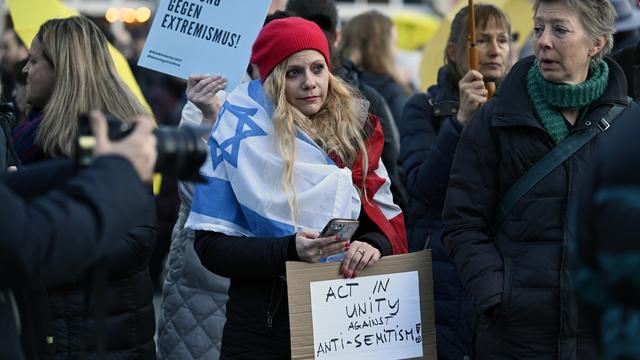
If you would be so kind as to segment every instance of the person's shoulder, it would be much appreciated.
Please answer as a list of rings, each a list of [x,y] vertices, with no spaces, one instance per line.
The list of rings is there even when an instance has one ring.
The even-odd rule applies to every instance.
[[[621,63],[630,63],[640,65],[640,42],[636,45],[630,46],[619,50],[611,54],[611,59],[612,58],[618,63],[622,65]]]
[[[640,104],[636,101],[631,101],[627,107],[623,111],[616,120],[616,121],[620,120],[621,127],[628,128],[632,128],[640,130],[640,117],[638,116],[640,113]],[[638,132],[633,133],[637,136]],[[633,134],[628,134],[630,136]]]
[[[433,94],[427,91],[428,92],[422,92],[414,94],[408,99],[406,106],[419,107],[417,108],[425,109],[433,106]]]
[[[635,101],[631,101],[627,107],[617,117],[609,130],[604,133],[603,146],[603,152],[632,151],[640,154],[640,142],[637,141],[637,134],[640,133],[640,119],[637,114],[640,114],[640,104]]]
[[[365,98],[371,102],[384,101],[384,99],[382,95],[373,87],[367,84],[360,82],[359,82],[357,86],[358,89]]]

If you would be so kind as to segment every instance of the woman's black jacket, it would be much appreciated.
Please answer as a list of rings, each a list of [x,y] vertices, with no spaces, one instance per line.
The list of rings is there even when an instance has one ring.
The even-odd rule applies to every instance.
[[[432,250],[434,293],[438,358],[442,360],[455,359],[462,359],[466,356],[473,357],[473,336],[476,313],[469,298],[462,287],[456,267],[451,261],[441,242],[442,210],[452,164],[462,128],[456,117],[459,105],[459,96],[457,84],[448,78],[445,68],[440,68],[437,84],[430,87],[426,93],[417,94],[410,98],[404,109],[401,127],[402,146],[400,154],[406,177],[406,188],[411,196],[407,213],[407,229],[410,251],[418,251],[426,247]]]
[[[497,95],[475,113],[463,131],[455,156],[443,213],[443,243],[458,269],[464,286],[481,312],[497,306],[497,317],[491,320],[482,318],[476,340],[477,357],[485,359],[503,359],[516,357],[522,359],[573,359],[594,358],[592,330],[581,321],[584,317],[577,307],[570,274],[569,238],[574,224],[567,222],[567,207],[575,198],[594,151],[607,133],[600,134],[544,178],[517,202],[495,236],[489,233],[497,204],[508,189],[534,164],[554,148],[555,144],[536,116],[526,88],[526,75],[533,63],[533,56],[519,61],[508,74]],[[609,69],[609,80],[606,92],[587,107],[587,113],[569,131],[573,134],[595,126],[614,104],[627,104],[626,80],[619,66],[610,59],[606,59]]]
[[[70,161],[53,161],[36,165],[16,173],[8,174],[0,184],[0,197],[3,205],[0,209],[0,223],[3,233],[0,242],[0,267],[4,276],[0,277],[0,359],[45,358],[46,350],[46,320],[40,316],[29,296],[36,285],[46,282],[60,282],[70,274],[80,273],[100,258],[113,238],[119,238],[129,229],[139,224],[148,194],[131,165],[124,159],[112,156],[98,158],[92,166],[76,174]],[[20,313],[20,339],[15,321],[18,312],[7,299],[11,291]]]
[[[144,221],[138,226],[129,230],[126,235],[109,240],[104,258],[78,278],[71,274],[54,286],[47,289],[51,323],[52,351],[56,360],[88,359],[100,358],[99,345],[101,340],[106,347],[103,359],[112,360],[126,359],[137,360],[155,359],[155,319],[153,303],[153,291],[148,264],[155,245],[156,237],[156,217],[154,196],[149,190],[144,202],[145,208],[139,215]],[[99,325],[100,312],[104,314],[104,326]]]

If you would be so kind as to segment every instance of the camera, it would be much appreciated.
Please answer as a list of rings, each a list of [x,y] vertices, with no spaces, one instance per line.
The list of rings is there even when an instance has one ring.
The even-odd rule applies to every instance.
[[[206,132],[207,128],[187,126],[179,127],[160,126],[153,130],[157,141],[157,158],[155,166],[155,171],[164,175],[176,176],[176,179],[203,183],[204,179],[199,173],[199,169],[206,159],[208,150],[206,143],[202,140],[201,135]],[[78,133],[76,144],[75,159],[76,165],[80,167],[88,166],[93,160],[93,150],[95,146],[95,138],[90,130],[88,114],[84,113],[79,116]],[[133,131],[134,127],[105,113],[108,125],[108,134],[110,141],[118,140],[123,138]]]

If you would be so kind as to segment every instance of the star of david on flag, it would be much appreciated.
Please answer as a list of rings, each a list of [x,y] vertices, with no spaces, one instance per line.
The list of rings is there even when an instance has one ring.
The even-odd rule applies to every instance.
[[[359,218],[361,211],[365,211],[390,241],[394,253],[406,252],[406,237],[403,217],[400,208],[394,204],[390,188],[390,181],[380,157],[385,141],[378,118],[370,118],[374,130],[367,139],[369,164],[376,164],[364,175],[359,160],[354,163],[354,172],[348,167],[340,167],[306,134],[299,130],[295,140],[296,152],[293,170],[297,203],[297,219],[293,219],[288,195],[282,185],[282,175],[285,170],[285,162],[278,150],[279,140],[271,117],[272,106],[258,79],[238,87],[228,95],[209,139],[211,153],[200,172],[208,182],[196,185],[190,214],[185,227],[191,229],[218,232],[233,236],[264,237],[281,237],[293,234],[301,229],[321,230],[331,218]],[[367,198],[364,202],[356,185],[365,183]]]
[[[234,134],[235,135],[219,143],[213,136],[210,140],[211,153],[217,155],[211,159],[215,170],[224,160],[237,169],[237,165],[241,141],[252,136],[264,136],[268,134],[256,124],[251,117],[257,113],[258,108],[248,108],[242,107],[225,102],[220,112],[219,119],[223,117],[224,113],[228,111],[238,119]]]

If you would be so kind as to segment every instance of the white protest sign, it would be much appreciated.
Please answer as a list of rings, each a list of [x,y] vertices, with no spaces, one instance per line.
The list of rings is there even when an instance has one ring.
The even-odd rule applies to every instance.
[[[360,277],[353,279],[342,279],[312,282],[310,284],[315,359],[402,359],[423,356],[423,336],[420,312],[419,279],[417,271]]]
[[[223,74],[227,79],[227,89],[231,90],[239,84],[247,67],[252,45],[264,22],[271,0],[162,0],[159,5],[144,48],[138,61],[138,65],[171,75],[185,79],[191,74]]]

